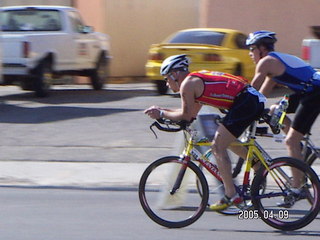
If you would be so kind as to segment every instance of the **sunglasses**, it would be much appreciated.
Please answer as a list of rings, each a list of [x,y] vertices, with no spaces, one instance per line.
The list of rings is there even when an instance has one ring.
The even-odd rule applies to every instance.
[[[249,51],[252,52],[256,49],[258,48],[256,47],[251,47],[250,46]]]
[[[172,80],[176,81],[175,80],[172,76],[173,73],[172,72],[168,74],[167,77],[164,78],[165,81],[168,82],[168,79],[170,76],[171,80]]]

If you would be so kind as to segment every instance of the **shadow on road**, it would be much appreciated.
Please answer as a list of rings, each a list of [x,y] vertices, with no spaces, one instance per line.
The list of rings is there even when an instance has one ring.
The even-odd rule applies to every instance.
[[[137,111],[141,111],[141,109],[112,108],[92,108],[80,107],[58,106],[39,107],[33,108],[2,104],[0,108],[1,110],[0,123],[5,123],[28,124],[34,124],[74,119],[89,117],[103,116],[117,113]]]
[[[126,112],[141,111],[138,107],[133,108],[120,106],[113,102],[124,100],[131,98],[147,96],[157,96],[154,91],[146,89],[107,89],[99,91],[96,91],[89,89],[62,89],[52,90],[47,98],[35,98],[32,92],[26,92],[4,95],[0,97],[1,102],[0,107],[0,123],[33,124],[58,121],[81,118],[101,116]],[[103,103],[109,104],[104,107],[90,106],[80,106],[77,104],[98,104]]]
[[[0,98],[4,101],[29,101],[47,104],[56,104],[79,103],[101,103],[105,102],[118,101],[130,98],[145,96],[156,96],[155,91],[144,89],[121,89],[117,90],[111,89],[112,90],[107,89],[96,91],[89,89],[60,89],[56,90],[51,90],[49,96],[45,98],[38,98],[33,96],[35,95],[31,92],[23,92],[19,94],[6,95]]]

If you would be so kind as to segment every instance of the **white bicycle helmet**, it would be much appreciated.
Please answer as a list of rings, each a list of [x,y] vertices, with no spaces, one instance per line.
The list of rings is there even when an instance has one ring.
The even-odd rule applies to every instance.
[[[248,39],[247,37],[246,44],[247,46],[252,45],[266,44],[268,45],[272,44],[273,45],[277,40],[275,36],[277,34],[274,32],[266,31],[264,30],[260,30],[262,31],[257,31],[249,34]]]
[[[182,55],[174,55],[169,57],[164,60],[161,66],[160,73],[162,75],[166,75],[171,71],[174,69],[178,70],[180,69],[184,71],[187,71],[189,66],[189,61],[185,54],[180,54]]]

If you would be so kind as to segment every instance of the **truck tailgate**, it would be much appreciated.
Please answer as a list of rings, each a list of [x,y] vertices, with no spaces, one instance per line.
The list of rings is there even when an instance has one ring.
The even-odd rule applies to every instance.
[[[16,58],[21,58],[22,56],[22,47],[24,39],[24,38],[19,35],[5,35],[5,38],[3,34],[2,39],[3,58],[4,62],[9,59]]]

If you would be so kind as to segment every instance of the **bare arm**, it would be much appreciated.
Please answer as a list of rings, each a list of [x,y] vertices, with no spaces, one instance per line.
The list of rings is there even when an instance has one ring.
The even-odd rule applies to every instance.
[[[181,109],[179,109],[175,111],[164,111],[164,117],[173,120],[185,120],[190,121],[197,116],[198,113],[202,105],[196,102],[195,101],[195,91],[196,85],[197,83],[193,81],[188,81],[186,78],[186,80],[181,86],[180,93],[181,91]]]
[[[276,84],[276,82],[270,77],[266,77],[265,81],[264,82],[259,90],[260,92],[266,96],[270,96],[269,95],[273,89]]]
[[[179,109],[170,109],[162,108],[154,106],[149,108],[150,109],[145,110],[145,113],[149,115],[152,118],[156,119],[162,117],[175,121],[184,120],[190,121],[197,116],[197,114],[201,108],[201,104],[195,102],[195,84],[197,84],[193,81],[187,81],[187,78],[182,84],[180,88],[181,98],[181,108]]]
[[[271,62],[268,60],[270,59],[264,59],[260,60],[256,67],[255,75],[251,83],[251,85],[265,95],[268,95],[276,84],[276,83],[277,82],[273,81],[271,71]]]

